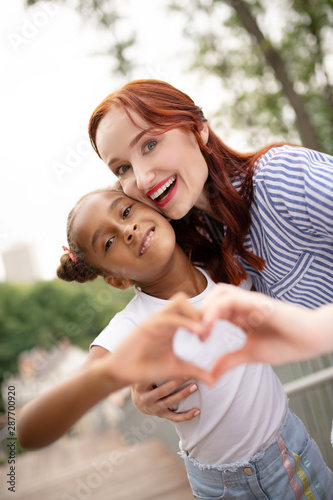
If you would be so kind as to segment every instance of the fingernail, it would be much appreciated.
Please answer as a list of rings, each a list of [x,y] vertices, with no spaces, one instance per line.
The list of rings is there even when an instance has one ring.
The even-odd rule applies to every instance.
[[[195,384],[194,384],[190,387],[189,391],[190,389],[190,393],[192,393],[198,389],[198,386]]]
[[[197,410],[194,414],[194,416],[196,416],[200,414],[200,410]]]

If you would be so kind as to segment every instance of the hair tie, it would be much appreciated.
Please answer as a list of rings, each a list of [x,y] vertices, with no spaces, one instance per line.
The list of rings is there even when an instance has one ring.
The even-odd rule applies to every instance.
[[[68,251],[69,255],[71,261],[76,262],[76,263],[79,262],[77,259],[76,260],[71,250],[68,248],[64,246],[62,246],[62,247],[64,251]]]

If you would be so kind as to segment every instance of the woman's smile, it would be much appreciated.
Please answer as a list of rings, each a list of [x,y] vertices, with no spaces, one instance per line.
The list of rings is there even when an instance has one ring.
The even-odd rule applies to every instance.
[[[159,206],[163,206],[167,204],[173,197],[176,192],[177,186],[177,175],[171,175],[168,179],[164,180],[159,183],[152,189],[147,192],[146,195],[148,197],[152,200]]]

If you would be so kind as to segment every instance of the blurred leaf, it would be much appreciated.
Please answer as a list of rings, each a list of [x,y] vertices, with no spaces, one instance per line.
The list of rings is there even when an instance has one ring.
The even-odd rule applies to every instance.
[[[109,286],[101,279],[83,285],[76,283],[66,283],[59,280],[44,282],[39,282],[32,285],[15,285],[7,283],[0,284],[0,326],[1,338],[0,361],[0,382],[6,372],[17,373],[17,358],[20,353],[38,346],[50,350],[60,339],[67,338],[73,344],[87,349],[92,341],[102,330],[116,313],[123,309],[134,294],[134,290],[120,291]]]

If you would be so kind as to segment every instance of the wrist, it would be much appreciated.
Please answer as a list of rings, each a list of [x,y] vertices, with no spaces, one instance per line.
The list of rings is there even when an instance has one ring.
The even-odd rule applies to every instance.
[[[313,313],[315,317],[314,324],[314,333],[312,333],[316,336],[318,343],[318,350],[320,350],[319,354],[323,354],[333,352],[333,305],[329,304],[316,309]]]
[[[95,380],[97,385],[100,387],[101,391],[107,395],[110,393],[126,387],[129,383],[120,378],[115,365],[114,360],[114,356],[110,354],[102,359],[96,361],[92,367],[92,376]]]

